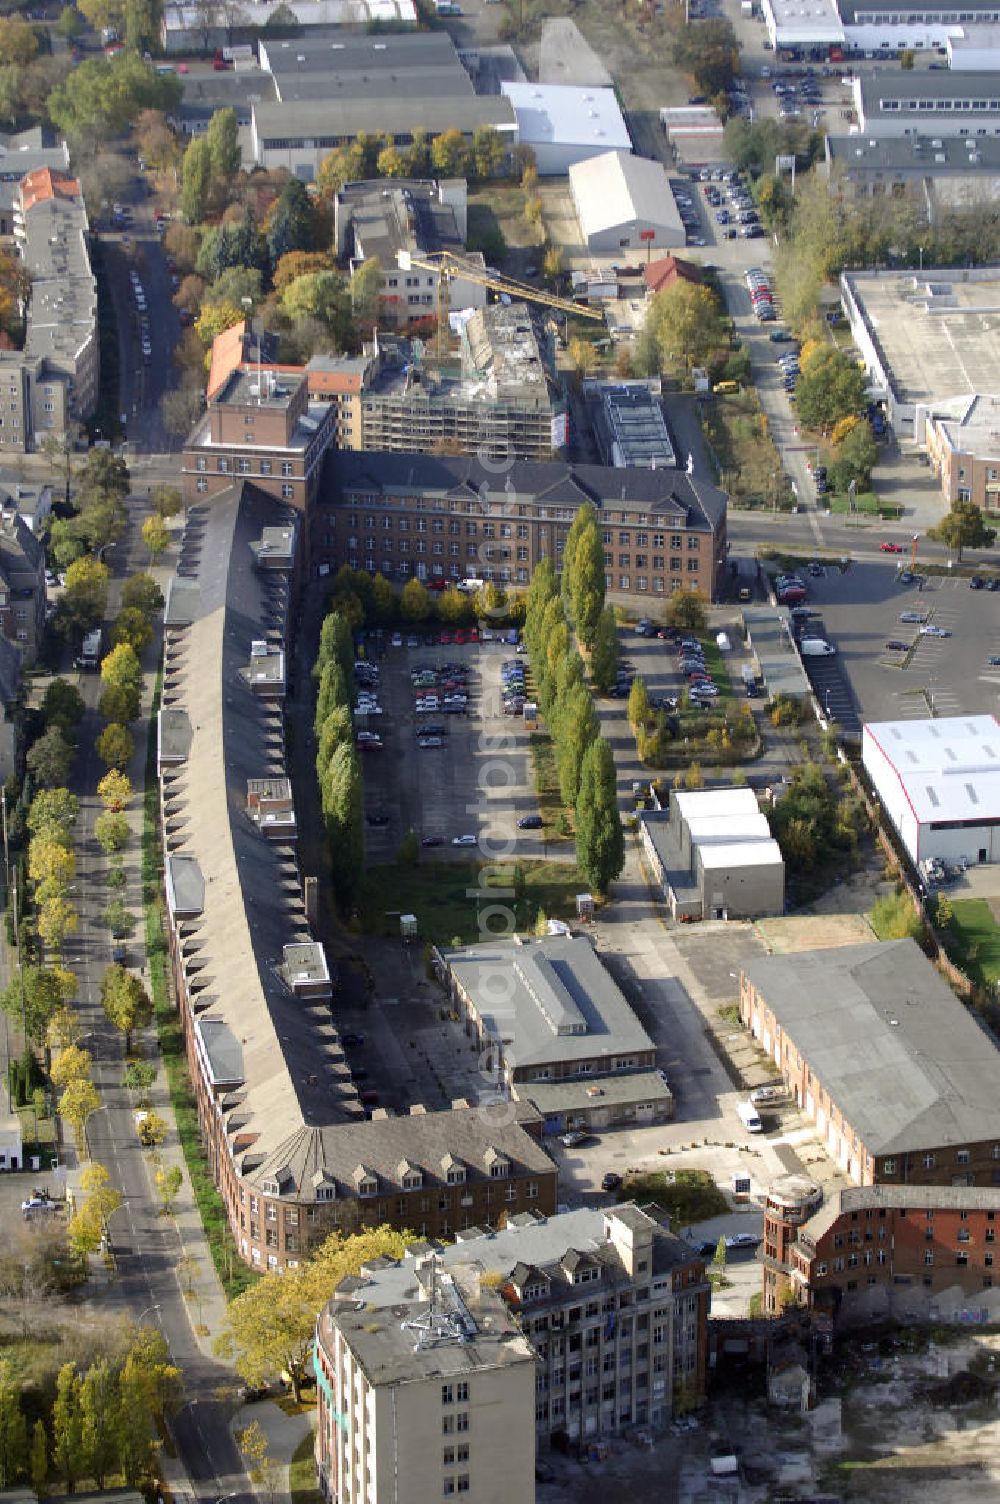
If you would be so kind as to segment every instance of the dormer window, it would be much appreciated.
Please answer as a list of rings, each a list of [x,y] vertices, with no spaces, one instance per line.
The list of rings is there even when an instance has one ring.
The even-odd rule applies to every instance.
[[[316,1188],[315,1196],[317,1201],[329,1201],[335,1199],[335,1191],[333,1186],[329,1185],[321,1185]]]
[[[280,1193],[280,1189],[277,1180],[270,1178],[262,1181],[262,1189],[265,1195],[277,1197]]]
[[[457,1185],[464,1184],[466,1180],[466,1170],[464,1166],[454,1165],[447,1170],[447,1183],[451,1185]]]
[[[377,1178],[373,1175],[366,1175],[358,1182],[358,1193],[360,1198],[369,1198],[378,1195],[378,1185]]]
[[[411,1169],[404,1174],[402,1180],[403,1189],[411,1191],[421,1188],[423,1184],[423,1176],[421,1171]]]

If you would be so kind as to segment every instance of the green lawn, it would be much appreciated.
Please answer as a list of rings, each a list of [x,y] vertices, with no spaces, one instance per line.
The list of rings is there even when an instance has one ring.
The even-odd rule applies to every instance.
[[[977,984],[994,983],[1000,980],[1000,928],[986,899],[967,898],[950,899],[954,916],[945,932],[946,946],[950,957]]]
[[[535,731],[531,738],[530,746],[539,812],[545,822],[546,839],[553,844],[571,840],[572,822],[572,812],[565,809],[561,800],[554,745],[550,734]],[[565,834],[559,830],[562,822]]]
[[[392,865],[372,867],[364,875],[360,904],[361,925],[365,932],[398,937],[400,913],[415,913],[421,940],[447,944],[457,937],[465,944],[484,938],[479,921],[480,910],[495,902],[513,904],[517,928],[523,930],[533,927],[539,908],[550,918],[574,918],[576,895],[588,887],[574,863],[541,861],[491,864],[428,861],[416,867]]]
[[[293,1455],[289,1471],[289,1492],[293,1504],[322,1504],[322,1495],[317,1484],[316,1470],[314,1456],[314,1438],[311,1430],[298,1445]]]
[[[658,1171],[645,1174],[627,1176],[619,1194],[620,1199],[654,1204],[669,1217],[672,1230],[727,1213],[729,1207],[725,1197],[711,1176],[705,1171],[688,1169],[675,1171]]]
[[[902,507],[880,501],[876,493],[869,491],[859,493],[852,499],[845,494],[833,495],[826,498],[827,504],[833,514],[879,517],[889,520],[898,520],[902,515]]]

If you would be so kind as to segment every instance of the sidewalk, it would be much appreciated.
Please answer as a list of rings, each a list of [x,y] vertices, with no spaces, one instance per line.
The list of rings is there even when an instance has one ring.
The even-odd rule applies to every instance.
[[[267,1439],[269,1460],[279,1468],[276,1486],[271,1489],[264,1480],[254,1484],[255,1492],[269,1504],[291,1504],[289,1469],[294,1453],[304,1438],[314,1430],[316,1409],[292,1416],[286,1415],[276,1401],[266,1401],[242,1407],[234,1415],[231,1425],[234,1441],[238,1432],[256,1422]]]

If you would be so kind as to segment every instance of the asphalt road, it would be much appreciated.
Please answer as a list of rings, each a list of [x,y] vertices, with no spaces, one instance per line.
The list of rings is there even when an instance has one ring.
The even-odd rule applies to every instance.
[[[154,225],[154,205],[146,176],[136,172],[121,202],[130,209],[130,222],[122,232],[105,227],[99,232],[108,271],[107,282],[114,306],[119,339],[120,380],[120,412],[125,415],[129,448],[132,453],[160,453],[170,448],[170,440],[161,420],[160,400],[171,384],[173,351],[180,333],[179,319],[172,303],[172,290],[163,250]],[[144,363],[139,334],[139,323],[129,276],[131,269],[138,271],[146,298],[152,353],[148,363]]]

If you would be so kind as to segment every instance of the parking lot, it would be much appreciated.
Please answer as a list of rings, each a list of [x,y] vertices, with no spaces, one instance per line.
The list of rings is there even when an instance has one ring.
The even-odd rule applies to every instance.
[[[828,678],[832,686],[830,712],[844,727],[843,674],[847,674],[855,714],[868,721],[997,712],[1000,693],[1000,667],[988,664],[990,656],[1000,656],[1000,593],[970,590],[968,578],[925,576],[923,586],[900,583],[898,562],[887,561],[855,563],[847,574],[828,568],[821,579],[810,579],[810,606],[818,612],[822,629],[838,650],[837,658],[806,660],[822,707]],[[921,635],[918,621],[900,622],[903,612],[927,617],[925,625],[937,626],[951,635],[944,637]],[[903,644],[905,651],[886,648],[889,642]]]
[[[357,717],[360,733],[377,736],[382,745],[362,752],[365,790],[366,856],[371,865],[392,861],[407,830],[413,829],[423,844],[422,859],[506,859],[540,857],[545,849],[544,831],[518,829],[517,820],[537,814],[528,737],[521,715],[504,715],[501,688],[501,665],[515,656],[513,645],[497,642],[442,641],[416,634],[403,637],[400,647],[387,646],[378,661],[377,712]]]

